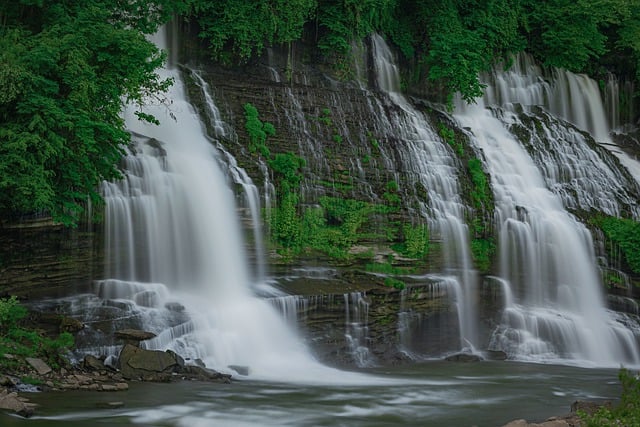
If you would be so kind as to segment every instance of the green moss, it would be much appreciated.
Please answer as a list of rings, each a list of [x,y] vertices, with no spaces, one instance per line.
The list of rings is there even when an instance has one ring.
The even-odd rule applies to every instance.
[[[406,283],[398,279],[390,277],[386,277],[384,281],[384,285],[388,287],[391,287],[395,289],[402,290],[406,288]]]
[[[592,219],[591,222],[600,228],[608,239],[607,246],[608,251],[611,256],[615,258],[616,249],[619,248],[622,253],[624,260],[632,271],[637,274],[640,274],[640,223],[630,219],[626,219],[607,216],[601,216]]]

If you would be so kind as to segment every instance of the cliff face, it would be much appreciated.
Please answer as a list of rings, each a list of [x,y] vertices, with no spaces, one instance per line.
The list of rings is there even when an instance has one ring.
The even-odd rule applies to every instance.
[[[247,66],[235,68],[216,67],[188,49],[181,68],[191,98],[213,143],[220,149],[240,205],[238,216],[247,219],[243,187],[233,175],[234,161],[246,172],[259,191],[264,206],[265,234],[271,234],[266,260],[270,273],[289,294],[303,295],[294,309],[305,337],[321,359],[344,364],[397,363],[409,355],[438,356],[467,346],[463,338],[477,338],[474,342],[485,348],[507,298],[503,284],[497,278],[496,228],[491,180],[484,167],[483,151],[471,142],[472,130],[460,127],[443,106],[386,90],[374,71],[372,45],[354,49],[353,64],[344,70],[329,69],[313,61],[313,54],[300,45],[288,51],[274,50]],[[85,231],[65,229],[45,222],[4,227],[0,233],[0,295],[16,294],[33,299],[84,292],[104,272],[103,237],[101,225]],[[545,139],[549,129],[568,129],[588,140],[589,150],[607,158],[608,154],[591,139],[567,124],[539,111],[533,115],[522,112],[511,130],[547,175],[548,185],[560,193],[566,206],[584,218],[598,213],[598,205],[586,206],[592,201],[572,169],[555,167],[566,161],[564,150]],[[278,154],[301,157],[293,214],[301,227],[313,218],[304,215],[320,210],[323,224],[317,236],[297,236],[307,247],[286,247],[273,231],[284,204],[283,174],[273,163]],[[247,103],[256,108],[261,123],[272,123],[276,134],[268,134],[263,147],[254,145],[247,123]],[[621,186],[629,186],[629,194],[616,191],[615,209],[632,216],[636,210],[637,195],[628,176],[620,174]],[[333,266],[337,273],[316,281],[306,273],[290,281],[292,269]],[[637,306],[614,298],[616,308],[633,313]],[[404,93],[425,94],[429,88],[402,88]],[[618,294],[631,295],[628,286],[612,290]],[[528,213],[523,207],[516,207],[523,223]],[[596,241],[596,249],[604,256],[602,240]],[[465,288],[448,280],[456,276]],[[252,239],[248,219],[247,236]],[[559,179],[553,173],[563,169]],[[325,243],[312,246],[323,237]]]
[[[93,230],[68,228],[54,224],[48,219],[21,222],[17,224],[5,224],[0,230],[0,296],[16,295],[21,298],[36,299],[47,297],[68,295],[74,292],[82,292],[87,290],[92,282],[103,270],[101,235]]]

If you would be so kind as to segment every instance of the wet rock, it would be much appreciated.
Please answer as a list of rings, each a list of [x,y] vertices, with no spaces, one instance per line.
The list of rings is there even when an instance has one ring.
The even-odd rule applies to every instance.
[[[35,405],[30,403],[24,399],[19,398],[17,393],[13,392],[9,393],[5,388],[0,389],[0,409],[7,410],[15,413],[19,415],[24,417],[28,417],[32,415],[34,411]]]
[[[106,369],[107,369],[102,360],[92,355],[86,355],[84,359],[83,360],[83,367],[88,370],[98,371],[102,371]]]
[[[469,353],[456,353],[445,357],[446,362],[447,361],[458,362],[464,363],[477,362],[484,360],[481,356],[475,354]]]
[[[487,350],[485,354],[487,359],[489,360],[500,361],[507,360],[508,356],[507,356],[506,352],[499,350]]]
[[[177,302],[169,302],[165,304],[165,308],[170,311],[179,312],[183,312],[185,309],[184,305],[181,304]]]
[[[171,380],[171,374],[181,369],[173,355],[167,352],[143,349],[129,344],[125,344],[121,351],[118,361],[120,372],[125,379],[136,379],[148,381],[158,381],[163,382]]]
[[[63,317],[60,321],[60,325],[59,327],[61,332],[66,332],[73,333],[81,331],[85,326],[83,323],[76,319],[69,317]]]
[[[139,346],[139,342],[156,337],[156,334],[147,331],[132,329],[126,329],[117,331],[113,334],[116,338],[124,340],[125,344],[129,344],[135,346]]]
[[[231,383],[231,375],[221,373],[211,369],[205,368],[198,366],[189,365],[184,367],[183,374],[186,374],[187,378],[203,381],[209,381],[225,383]]]
[[[32,358],[28,357],[24,360],[40,375],[46,375],[52,372],[52,368],[47,365],[44,361],[38,358]]]
[[[0,377],[0,386],[7,387],[13,387],[17,385],[19,381],[15,378],[4,375],[3,375],[1,376]]]

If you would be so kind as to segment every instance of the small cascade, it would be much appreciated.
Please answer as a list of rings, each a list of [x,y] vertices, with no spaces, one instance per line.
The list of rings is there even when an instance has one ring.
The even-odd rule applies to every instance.
[[[464,220],[467,209],[461,199],[457,176],[459,165],[450,147],[444,143],[431,126],[427,117],[412,106],[400,92],[400,80],[398,70],[389,47],[381,36],[376,34],[371,37],[373,59],[378,88],[388,96],[391,102],[399,108],[389,112],[391,127],[399,140],[406,145],[399,152],[404,170],[425,188],[428,194],[428,204],[422,203],[422,215],[428,220],[432,235],[441,240],[443,244],[446,269],[459,282],[462,292],[458,307],[461,319],[460,326],[460,339],[462,348],[469,342],[477,342],[476,319],[476,298],[477,278],[471,260],[468,228]]]
[[[613,153],[634,177],[640,183],[640,162],[615,145],[611,137],[612,129],[623,129],[632,125],[628,122],[633,116],[632,103],[622,100],[631,96],[632,85],[623,83],[623,90],[613,76],[609,77],[604,89],[604,100],[597,82],[584,74],[577,74],[561,69],[552,69],[550,73],[546,73],[538,66],[530,55],[522,53],[516,56],[513,66],[506,72],[498,65],[490,75],[482,76],[488,84],[484,98],[485,105],[512,106],[518,104],[528,109],[533,106],[542,107],[554,115],[565,120],[590,133],[596,141]],[[617,106],[621,104],[627,106],[624,111]]]
[[[591,236],[587,229],[565,210],[561,198],[549,189],[545,178],[530,155],[509,130],[521,123],[516,113],[506,110],[484,108],[484,100],[480,100],[476,106],[458,106],[456,115],[461,127],[470,129],[471,140],[484,154],[487,168],[492,177],[492,185],[496,202],[496,225],[499,237],[500,263],[499,282],[508,287],[505,307],[500,325],[493,333],[489,349],[503,350],[511,357],[521,360],[613,366],[623,363],[640,364],[639,330],[623,324],[616,316],[606,309]],[[498,85],[487,92],[504,93],[505,89]],[[488,101],[497,99],[488,96]]]
[[[464,296],[458,280],[454,277],[429,276],[411,276],[412,279],[418,283],[426,281],[426,284],[418,287],[410,286],[402,291],[397,323],[398,347],[405,355],[413,360],[421,360],[429,358],[439,358],[443,354],[464,351],[473,351],[468,342],[461,349],[458,339],[453,338],[455,331],[460,329],[460,322],[464,320],[461,316],[462,311],[460,308],[464,300]],[[431,308],[419,310],[411,309],[408,300],[410,295],[417,293],[426,301],[432,302],[442,300],[450,302],[456,309],[455,313],[435,311]],[[439,349],[435,353],[434,349]]]
[[[360,292],[353,292],[348,294],[344,294],[345,314],[345,336],[351,355],[358,367],[369,367],[373,366],[372,356],[369,350],[367,341],[368,335],[368,316],[369,304],[364,293]]]

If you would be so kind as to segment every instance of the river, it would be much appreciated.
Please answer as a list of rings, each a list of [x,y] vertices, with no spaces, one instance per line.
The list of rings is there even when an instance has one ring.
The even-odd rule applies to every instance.
[[[166,426],[189,427],[226,426],[360,426],[364,427],[405,425],[438,427],[465,426],[489,427],[500,426],[514,419],[524,418],[531,422],[544,420],[549,417],[568,413],[571,403],[577,400],[615,399],[621,394],[616,370],[508,362],[482,362],[466,364],[437,361],[398,367],[369,369],[363,374],[368,380],[356,385],[331,385],[300,383],[259,382],[248,380],[237,380],[230,384],[216,384],[197,382],[179,382],[168,384],[131,382],[129,391],[114,393],[71,391],[28,394],[29,399],[40,405],[36,416],[27,419],[1,414],[0,423],[3,427],[26,426]],[[100,405],[116,401],[125,402],[120,409],[99,409]]]

